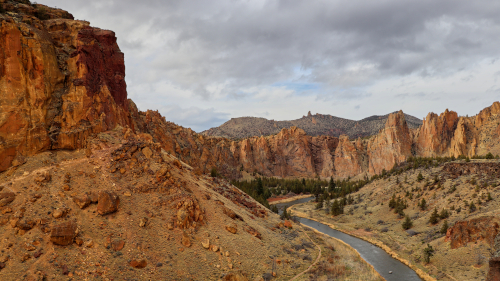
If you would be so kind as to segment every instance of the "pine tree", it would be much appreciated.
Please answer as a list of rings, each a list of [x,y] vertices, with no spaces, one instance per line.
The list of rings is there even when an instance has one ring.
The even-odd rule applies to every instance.
[[[318,211],[320,209],[323,208],[323,196],[320,196],[318,200],[318,202],[315,207]]]
[[[420,171],[417,177],[417,181],[419,182],[423,180],[424,179],[421,173]]]
[[[404,230],[408,230],[408,229],[412,228],[413,224],[409,216],[407,214],[405,217],[404,223],[403,221],[402,227]]]
[[[257,190],[256,190],[259,195],[264,193],[263,182],[262,184],[262,179],[259,177],[257,180]]]
[[[441,228],[440,233],[445,234],[446,234],[447,231],[449,227],[448,224],[447,220],[445,220]]]
[[[390,209],[392,209],[396,207],[396,196],[394,193],[388,205]]]
[[[437,208],[435,208],[429,220],[429,223],[434,224],[438,223],[439,221],[439,216],[437,210]]]
[[[423,250],[424,252],[424,261],[425,259],[426,263],[428,263],[430,262],[430,258],[433,256],[435,251],[429,243],[427,246],[428,247]]]
[[[427,206],[427,204],[425,198],[422,198],[421,203],[418,205],[422,211],[426,210]]]
[[[472,200],[469,206],[469,210],[471,213],[475,211],[476,211],[476,207],[473,201]]]
[[[441,220],[442,219],[446,219],[450,216],[449,212],[445,209],[443,208],[439,216]]]

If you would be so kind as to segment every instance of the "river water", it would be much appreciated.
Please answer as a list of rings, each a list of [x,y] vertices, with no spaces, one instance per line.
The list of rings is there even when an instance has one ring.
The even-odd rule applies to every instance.
[[[328,235],[343,241],[358,251],[361,257],[374,267],[379,274],[388,281],[406,281],[421,280],[414,270],[397,260],[393,258],[382,249],[370,243],[363,240],[333,229],[327,225],[311,220],[304,218],[297,218],[301,223]],[[309,198],[305,198],[286,203],[276,204],[281,213],[284,207],[306,202],[311,201],[313,197]]]

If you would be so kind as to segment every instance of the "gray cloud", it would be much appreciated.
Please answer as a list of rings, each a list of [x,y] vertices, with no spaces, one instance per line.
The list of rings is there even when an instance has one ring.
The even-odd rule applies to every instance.
[[[121,48],[126,53],[127,67],[127,81],[129,85],[150,84],[166,81],[191,94],[190,98],[199,102],[220,99],[231,99],[236,102],[244,103],[258,94],[259,90],[283,82],[317,83],[323,86],[315,90],[316,101],[352,99],[361,104],[376,93],[366,89],[384,80],[411,77],[444,79],[461,71],[467,71],[483,60],[495,61],[499,57],[500,1],[440,0],[407,1],[394,0],[382,1],[361,0],[345,1],[300,1],[294,0],[244,1],[222,0],[207,1],[113,0],[43,0],[43,4],[61,7],[70,11],[78,18],[91,21],[92,25],[116,31]],[[428,98],[406,90],[392,95],[406,100]],[[140,93],[141,97],[152,101],[158,97],[150,93]],[[179,108],[189,108],[191,103],[178,104]],[[195,118],[181,125],[200,121]],[[429,89],[429,93],[439,91],[443,89]],[[400,105],[392,104],[398,110]],[[217,108],[224,112],[229,109]]]

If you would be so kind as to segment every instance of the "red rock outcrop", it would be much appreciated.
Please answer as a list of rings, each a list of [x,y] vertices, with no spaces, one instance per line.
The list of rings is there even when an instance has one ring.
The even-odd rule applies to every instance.
[[[131,125],[126,97],[124,56],[116,44],[116,38],[113,32],[90,27],[88,22],[73,20],[71,14],[58,9],[53,9],[43,6],[48,20],[41,20],[34,16],[37,9],[31,6],[9,1],[3,8],[14,13],[0,15],[0,99],[0,171],[7,169],[16,157],[29,156],[50,149],[74,149],[84,147],[88,135],[113,128],[117,125]],[[22,17],[22,21],[14,19],[13,15]]]
[[[478,218],[465,221],[459,221],[454,224],[453,227],[450,227],[447,232],[445,241],[450,241],[451,248],[454,249],[467,245],[467,243],[485,240],[487,242],[491,245],[493,244],[494,240],[498,233],[500,228],[499,224],[500,220],[496,217],[482,217]]]

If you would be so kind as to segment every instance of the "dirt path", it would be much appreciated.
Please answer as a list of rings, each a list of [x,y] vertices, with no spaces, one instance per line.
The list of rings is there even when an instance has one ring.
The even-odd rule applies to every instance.
[[[322,251],[320,246],[315,243],[314,242],[303,228],[304,232],[304,233],[314,245],[318,247],[319,251],[318,257],[317,257],[316,261],[307,268],[307,269],[293,277],[290,281],[295,280],[296,280],[301,276],[308,272],[310,270],[311,270],[314,265],[318,263],[321,257]]]

